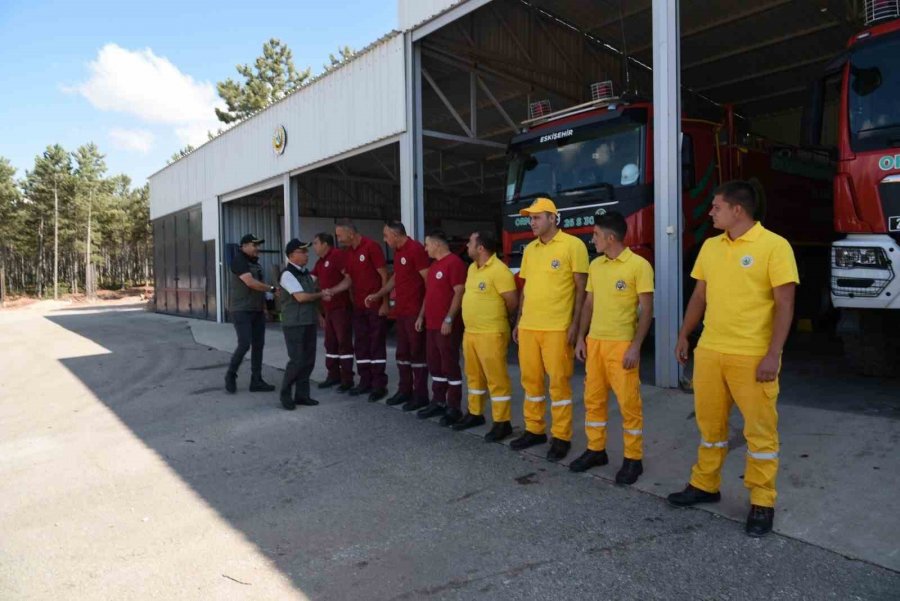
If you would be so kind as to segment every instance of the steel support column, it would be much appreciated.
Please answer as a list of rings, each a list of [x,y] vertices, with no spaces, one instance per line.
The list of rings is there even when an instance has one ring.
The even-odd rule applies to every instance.
[[[652,0],[653,80],[654,117],[653,130],[654,160],[655,258],[656,282],[655,307],[655,385],[663,387],[678,387],[680,378],[680,369],[673,355],[682,316],[683,269],[682,264],[682,193],[680,159],[681,118],[680,77],[680,27],[679,0]]]
[[[399,143],[400,168],[401,220],[407,228],[409,234],[416,239],[424,240],[424,183],[422,127],[422,96],[421,51],[417,43],[413,43],[411,33],[405,33],[406,73],[406,132],[401,135]]]
[[[284,213],[283,232],[283,240],[285,245],[290,239],[299,236],[299,200],[297,187],[292,177],[288,174],[284,174],[283,179],[283,209]]]

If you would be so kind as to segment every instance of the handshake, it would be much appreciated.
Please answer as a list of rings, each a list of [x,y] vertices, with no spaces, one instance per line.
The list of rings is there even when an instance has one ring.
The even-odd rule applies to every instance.
[[[323,300],[327,301],[331,301],[333,298],[334,294],[332,290],[330,289],[326,289],[321,291],[322,297]]]

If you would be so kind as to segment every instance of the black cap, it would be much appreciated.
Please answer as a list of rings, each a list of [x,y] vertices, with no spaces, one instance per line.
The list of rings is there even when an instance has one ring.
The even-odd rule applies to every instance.
[[[240,245],[242,246],[249,243],[259,244],[263,244],[266,240],[257,238],[252,234],[245,234],[240,241]]]
[[[285,251],[285,255],[290,255],[294,251],[298,249],[307,249],[310,247],[310,243],[303,242],[295,238],[289,241],[286,246]]]

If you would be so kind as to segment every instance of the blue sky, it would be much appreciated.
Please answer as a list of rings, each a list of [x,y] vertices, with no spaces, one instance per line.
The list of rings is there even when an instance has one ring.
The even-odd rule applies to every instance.
[[[204,130],[217,127],[211,107],[219,100],[214,91],[215,83],[227,77],[236,78],[235,64],[252,62],[270,37],[280,38],[291,48],[297,69],[311,66],[314,74],[320,71],[330,52],[345,44],[359,50],[396,26],[396,0],[255,0],[251,2],[196,0],[117,1],[1,0],[0,13],[0,155],[11,160],[21,178],[48,144],[61,143],[68,151],[93,140],[105,155],[110,173],[126,173],[139,185],[190,139],[205,141]]]

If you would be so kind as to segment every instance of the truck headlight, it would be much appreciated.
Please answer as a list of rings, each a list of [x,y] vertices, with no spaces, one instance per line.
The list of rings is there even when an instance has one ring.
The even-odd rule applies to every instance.
[[[890,263],[883,249],[878,247],[832,247],[832,261],[834,267],[848,269],[846,268],[861,267],[877,268],[886,266]]]

